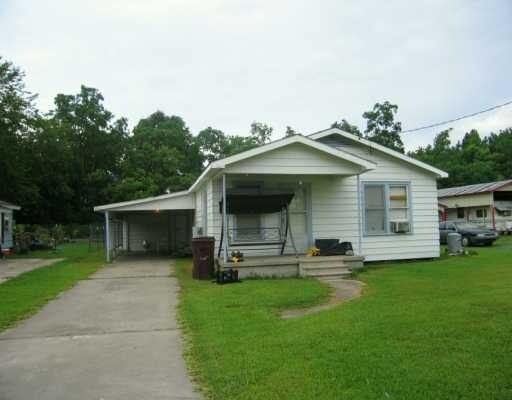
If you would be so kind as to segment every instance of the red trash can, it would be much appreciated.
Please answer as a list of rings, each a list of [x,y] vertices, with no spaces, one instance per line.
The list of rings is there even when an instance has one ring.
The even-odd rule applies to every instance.
[[[196,237],[192,239],[193,267],[193,272],[192,274],[194,279],[205,280],[211,279],[214,275],[214,251],[215,237]]]

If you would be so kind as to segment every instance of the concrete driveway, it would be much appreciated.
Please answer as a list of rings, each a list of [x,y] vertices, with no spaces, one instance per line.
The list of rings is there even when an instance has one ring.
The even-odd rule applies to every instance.
[[[32,259],[26,258],[28,259],[10,259],[0,260],[0,283],[26,272],[52,264],[57,262],[63,260],[62,258],[52,259],[38,259],[36,258]]]
[[[39,313],[12,329],[0,334],[0,399],[46,400],[75,399],[125,399],[199,399],[189,380],[182,356],[182,346],[175,316],[178,287],[175,279],[169,276],[171,261],[167,259],[133,258],[118,261],[104,268],[87,280],[81,281],[73,288],[45,306]]]

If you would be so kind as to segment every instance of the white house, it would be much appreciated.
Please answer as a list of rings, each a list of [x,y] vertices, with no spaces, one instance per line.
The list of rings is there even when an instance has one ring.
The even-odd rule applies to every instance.
[[[196,234],[215,237],[217,255],[224,260],[232,250],[242,250],[247,258],[252,255],[304,254],[316,239],[330,238],[352,243],[355,255],[364,257],[366,261],[429,258],[439,257],[437,178],[448,176],[445,172],[405,155],[338,129],[332,128],[306,136],[298,135],[284,138],[248,151],[211,163],[187,191],[149,198],[95,207],[95,211],[105,213],[109,236],[108,256],[117,249],[128,251],[150,250],[168,253],[186,252],[194,230]]]
[[[493,229],[503,233],[512,233],[512,179],[500,181],[469,185],[442,189],[438,191],[439,202],[443,204],[445,208],[442,220],[459,221],[464,221],[473,223]]]
[[[20,210],[20,206],[19,206],[0,200],[0,249],[11,249],[13,246],[13,232],[14,224],[13,211]]]

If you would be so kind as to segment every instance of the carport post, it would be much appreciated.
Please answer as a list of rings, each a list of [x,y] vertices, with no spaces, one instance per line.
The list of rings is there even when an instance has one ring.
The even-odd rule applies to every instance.
[[[109,212],[105,210],[104,216],[105,214],[105,241],[106,261],[110,263],[110,231]]]

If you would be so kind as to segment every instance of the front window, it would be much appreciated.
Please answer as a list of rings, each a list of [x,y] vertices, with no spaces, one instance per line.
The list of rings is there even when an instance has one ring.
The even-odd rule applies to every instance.
[[[476,217],[479,218],[487,218],[487,209],[481,208],[476,210]]]
[[[393,233],[405,233],[411,230],[410,224],[411,222],[410,209],[409,188],[409,184],[381,183],[368,183],[364,185],[364,207],[365,233],[368,235],[375,235]]]
[[[386,221],[385,198],[384,191],[385,193],[385,185],[365,185],[365,226],[367,234],[381,234],[386,232]]]

